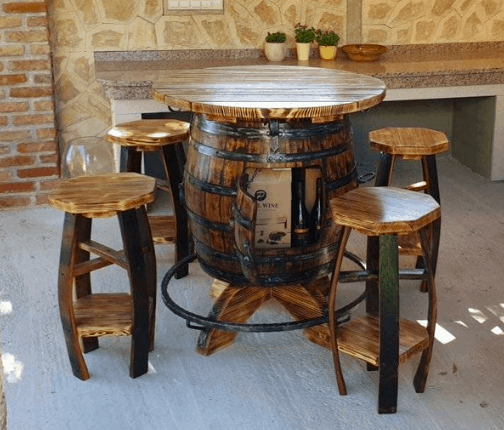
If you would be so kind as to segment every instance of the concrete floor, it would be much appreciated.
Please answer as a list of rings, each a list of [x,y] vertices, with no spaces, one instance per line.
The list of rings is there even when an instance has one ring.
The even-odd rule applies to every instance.
[[[504,267],[501,256],[504,252],[504,183],[492,183],[474,174],[448,156],[439,160],[443,216],[442,239],[437,279],[439,308],[439,325],[427,390],[424,394],[415,394],[412,384],[417,358],[400,367],[398,414],[377,415],[377,372],[367,372],[363,363],[343,356],[342,363],[349,394],[345,397],[338,396],[330,352],[307,341],[302,332],[239,334],[233,345],[206,358],[194,352],[198,332],[186,328],[184,321],[170,312],[159,298],[157,312],[156,348],[150,357],[151,370],[148,374],[134,380],[128,376],[130,338],[103,339],[100,349],[85,356],[92,378],[85,382],[76,379],[71,373],[59,319],[56,293],[60,239],[63,214],[49,208],[3,212],[0,216],[0,310],[1,348],[5,370],[9,430],[168,429],[208,430],[379,429],[423,430],[504,429]],[[179,303],[201,313],[207,312],[211,303],[209,292],[211,281],[194,262],[190,267],[190,277],[172,283],[170,289]],[[401,313],[411,319],[423,319],[426,297],[418,292],[416,283],[410,282],[401,287]],[[126,289],[125,274],[119,268],[107,268],[92,274],[96,291]],[[119,249],[116,220],[104,220],[95,223],[96,238]],[[158,282],[173,262],[172,246],[157,246]],[[272,302],[254,317],[254,322],[280,320],[286,314]],[[342,292],[343,301],[361,289],[348,286]]]

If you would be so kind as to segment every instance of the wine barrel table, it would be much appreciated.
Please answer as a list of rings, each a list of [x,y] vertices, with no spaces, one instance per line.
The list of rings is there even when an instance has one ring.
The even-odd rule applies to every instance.
[[[252,254],[257,272],[252,279],[245,275],[235,241],[234,213],[239,181],[246,174],[258,169],[297,168],[318,168],[322,178],[325,202],[358,187],[349,114],[371,108],[385,98],[385,84],[379,79],[344,71],[309,67],[264,65],[178,70],[153,85],[153,98],[158,101],[193,113],[184,182],[184,195],[196,255],[201,266],[206,273],[228,285],[219,296],[210,314],[216,320],[242,324],[267,300],[274,297],[298,320],[322,317],[326,306],[325,292],[328,287],[328,276],[333,269],[342,230],[333,223],[327,204],[322,219],[322,232],[319,240],[307,246],[286,248],[254,248]],[[198,343],[198,351],[205,355],[231,343],[237,332],[203,327]],[[304,330],[311,340],[330,348],[328,332],[312,327]]]

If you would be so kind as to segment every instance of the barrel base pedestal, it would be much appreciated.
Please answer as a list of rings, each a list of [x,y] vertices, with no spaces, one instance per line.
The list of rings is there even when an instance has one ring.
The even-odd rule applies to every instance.
[[[308,339],[321,346],[330,348],[330,336],[328,327],[327,300],[330,283],[328,276],[323,276],[314,281],[284,284],[267,287],[250,284],[227,284],[221,280],[214,280],[211,293],[218,296],[208,316],[199,315],[183,308],[173,301],[168,291],[170,281],[182,266],[186,266],[198,258],[195,253],[186,257],[174,265],[165,275],[161,283],[161,294],[164,304],[173,312],[186,320],[188,328],[200,330],[197,351],[203,355],[209,355],[233,342],[238,332],[276,332],[303,329]],[[254,324],[246,322],[264,303],[273,298],[285,307],[295,321]],[[349,321],[349,311],[366,299],[366,290],[358,297],[336,310],[334,318],[337,324]],[[359,257],[345,250],[345,256],[364,270],[366,265]],[[358,282],[360,277],[350,277],[339,282]]]
[[[235,323],[244,323],[265,303],[271,299],[276,299],[292,316],[294,320],[300,321],[315,318],[320,318],[324,316],[324,311],[327,307],[327,302],[324,294],[330,286],[328,276],[307,284],[296,284],[271,287],[235,285],[229,284],[219,295],[208,317],[220,321]],[[197,353],[206,356],[232,344],[238,332],[226,331],[209,327],[205,327],[200,334],[197,345]],[[330,349],[330,337],[327,323],[313,327],[305,328],[304,332],[309,340],[319,345]]]

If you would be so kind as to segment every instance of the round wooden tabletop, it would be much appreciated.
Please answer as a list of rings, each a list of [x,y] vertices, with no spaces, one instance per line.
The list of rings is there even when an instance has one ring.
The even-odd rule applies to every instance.
[[[153,84],[153,98],[158,101],[167,105],[196,113],[243,120],[321,118],[361,111],[377,105],[384,99],[386,87],[383,81],[367,76],[339,70],[297,66],[264,65],[260,66],[240,66],[197,69],[176,70],[168,77]]]

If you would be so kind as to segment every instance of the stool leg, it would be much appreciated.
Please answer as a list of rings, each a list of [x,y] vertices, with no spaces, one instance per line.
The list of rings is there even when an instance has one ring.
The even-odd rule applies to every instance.
[[[375,182],[375,186],[388,186],[391,182],[395,158],[395,157],[390,154],[381,152]],[[366,268],[368,271],[377,272],[378,270],[379,252],[379,237],[375,236],[368,236],[367,240],[366,263]],[[377,280],[366,280],[366,313],[378,313],[379,309],[379,292]],[[371,364],[367,363],[367,371],[375,371],[379,368]]]
[[[343,227],[342,236],[340,243],[335,267],[331,281],[331,286],[328,303],[328,321],[330,333],[331,346],[334,366],[338,388],[340,395],[346,395],[347,393],[346,387],[343,375],[341,370],[337,340],[337,329],[335,316],[336,298],[337,289],[339,276],[346,246],[351,231],[351,227]]]
[[[144,261],[146,268],[146,280],[145,284],[148,288],[149,302],[149,312],[150,316],[149,325],[149,352],[154,349],[155,330],[156,308],[156,296],[157,274],[155,251],[155,247],[153,246],[152,235],[145,209],[144,211],[145,215],[141,213],[137,214],[138,228],[141,240],[140,245],[143,253]],[[142,212],[141,208],[136,211]]]
[[[393,169],[395,161],[395,157],[390,154],[381,152],[380,158],[377,170],[375,182],[375,186],[389,186],[391,182],[392,178]]]
[[[378,413],[395,413],[397,409],[398,381],[399,343],[399,280],[397,235],[382,235],[380,239],[379,283],[380,297],[380,340],[379,363],[379,390]]]
[[[142,152],[136,151],[134,147],[126,146],[121,146],[120,163],[120,172],[132,172],[141,173],[142,161]]]
[[[369,272],[373,272],[378,273],[379,265],[379,237],[375,236],[368,236],[367,240],[366,263],[366,270]],[[375,280],[366,280],[366,313],[379,313],[379,293],[378,282]],[[368,363],[366,365],[368,371],[374,371],[378,370],[378,367]]]
[[[60,315],[68,353],[73,373],[78,378],[86,381],[89,377],[89,373],[83,355],[78,336],[73,305],[74,280],[73,273],[76,258],[79,234],[87,230],[88,220],[80,215],[65,213],[59,266],[58,289],[58,296]]]
[[[436,157],[435,155],[428,156],[422,157],[422,162],[423,178],[427,185],[427,189],[426,192],[430,195],[440,204],[440,195],[438,179]]]
[[[441,205],[437,169],[436,156],[434,155],[422,157],[422,162],[423,178],[427,185],[426,193],[430,195]],[[434,278],[436,272],[440,240],[441,222],[440,218],[431,225],[430,239],[432,243],[432,267]],[[417,261],[416,268],[425,268],[422,256],[418,256]],[[419,290],[423,292],[428,292],[428,286],[426,281],[423,280]]]
[[[182,163],[186,161],[183,151],[182,143],[175,145],[165,145],[162,149],[163,156],[162,157],[165,173],[170,185],[170,191],[174,208],[174,212],[176,227],[176,263],[189,255],[189,239],[187,212],[181,201],[179,190],[180,186],[183,182],[183,177],[184,167]],[[184,265],[175,275],[175,279],[180,279],[188,275],[188,265]]]
[[[146,227],[138,228],[148,222],[144,206],[137,209],[133,209],[118,213],[119,220],[124,247],[125,255],[129,264],[128,274],[130,279],[131,292],[133,304],[133,322],[132,341],[130,359],[130,377],[135,378],[146,373],[148,369],[148,356],[150,345],[150,317],[149,313],[150,307],[149,300],[152,296],[153,284],[152,286],[154,268],[147,265],[146,261],[151,259],[144,256],[154,252],[152,242],[146,246],[141,246],[146,243],[139,232]]]
[[[436,288],[434,275],[433,258],[433,252],[434,244],[430,243],[427,232],[427,228],[425,228],[420,231],[420,237],[424,259],[428,276],[428,292],[429,296],[428,315],[428,321],[427,330],[429,337],[429,346],[423,352],[414,379],[414,385],[416,392],[420,393],[424,392],[430,364],[433,349],[435,329],[437,320],[437,305]]]
[[[74,278],[74,282],[76,298],[79,299],[92,293],[91,288],[91,273],[89,272]],[[91,233],[92,219],[83,217],[82,216],[76,229],[76,237],[77,243],[85,242],[91,239]],[[84,353],[88,353],[99,348],[98,337],[82,337],[82,342]],[[74,266],[80,263],[88,261],[90,257],[90,253],[81,249],[76,245],[75,252]]]

